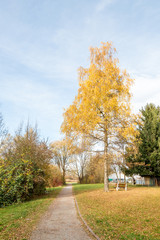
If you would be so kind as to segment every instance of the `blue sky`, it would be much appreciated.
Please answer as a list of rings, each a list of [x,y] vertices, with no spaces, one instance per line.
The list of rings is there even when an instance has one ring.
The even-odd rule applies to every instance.
[[[33,125],[37,123],[42,137],[47,138],[51,141],[57,140],[61,137],[59,131],[63,118],[63,109],[69,106],[77,93],[78,86],[77,73],[78,66],[89,66],[89,46],[100,46],[100,42],[112,41],[117,50],[119,60],[121,67],[126,69],[135,80],[132,103],[134,112],[136,112],[148,102],[152,102],[160,105],[160,0],[99,0],[55,0],[0,0],[0,93],[0,111],[9,130],[13,134],[21,122],[26,122],[29,120]]]

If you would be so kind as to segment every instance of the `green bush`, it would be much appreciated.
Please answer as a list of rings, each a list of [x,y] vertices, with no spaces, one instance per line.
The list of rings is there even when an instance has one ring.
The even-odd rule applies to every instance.
[[[45,192],[45,181],[43,177],[43,171],[39,169],[38,171],[34,171],[34,167],[29,161],[25,161],[23,160],[15,166],[11,165],[7,166],[1,166],[0,169],[0,206],[3,206],[8,205],[14,202],[18,202],[23,201],[30,199],[33,195],[37,194],[41,194]]]
[[[25,133],[18,132],[14,138],[6,138],[5,147],[1,149],[0,168],[0,206],[4,206],[15,202],[24,201],[30,199],[33,195],[38,194],[43,194],[45,191],[46,181],[47,183],[49,165],[52,158],[52,154],[50,150],[45,141],[40,140],[36,129],[33,129],[27,126]]]

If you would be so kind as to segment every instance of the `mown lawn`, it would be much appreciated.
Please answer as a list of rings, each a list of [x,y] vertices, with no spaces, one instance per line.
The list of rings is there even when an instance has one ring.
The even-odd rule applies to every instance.
[[[0,208],[0,240],[23,240],[28,239],[29,236],[35,225],[41,216],[47,209],[48,207],[63,187],[55,187],[57,188],[53,188],[47,189],[48,193],[45,195],[26,202],[13,205],[5,207],[6,208]]]
[[[87,185],[74,185],[74,192],[82,215],[94,232],[102,239],[107,239],[140,240],[144,239],[156,240],[160,239],[160,188],[156,187],[131,187],[126,191],[122,190],[118,192],[112,188],[108,194],[103,191],[103,184],[89,184]]]

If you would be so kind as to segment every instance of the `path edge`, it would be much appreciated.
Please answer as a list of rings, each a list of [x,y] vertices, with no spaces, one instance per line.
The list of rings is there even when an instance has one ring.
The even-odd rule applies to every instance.
[[[83,223],[84,223],[88,230],[92,235],[93,236],[98,240],[100,240],[100,239],[93,231],[88,225],[87,223],[82,216],[80,212],[78,204],[76,199],[74,195],[75,204],[79,215]]]

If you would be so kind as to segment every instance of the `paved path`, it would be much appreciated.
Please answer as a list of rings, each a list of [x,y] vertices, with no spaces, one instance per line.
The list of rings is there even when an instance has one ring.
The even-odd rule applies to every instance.
[[[57,198],[56,199],[50,207],[46,214],[41,220],[39,224],[33,233],[32,232],[31,240],[91,240],[91,239],[84,230],[80,221],[77,217],[77,214],[75,206],[74,198],[72,192],[72,187],[73,186],[69,185],[65,187],[64,187]]]

